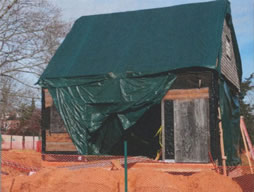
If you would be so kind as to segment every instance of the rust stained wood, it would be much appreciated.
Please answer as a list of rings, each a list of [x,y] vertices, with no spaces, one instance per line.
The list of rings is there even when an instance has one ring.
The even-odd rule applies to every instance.
[[[46,140],[50,142],[72,142],[72,141],[68,133],[49,133],[48,129],[46,132]]]
[[[192,99],[205,98],[209,98],[209,88],[201,88],[199,89],[179,89],[169,90],[165,96],[164,96],[163,100],[181,100]]]
[[[46,147],[46,151],[77,151],[75,146],[71,143],[67,143],[55,142],[47,142]]]
[[[56,109],[53,103],[53,100],[48,90],[44,88],[44,106],[46,110],[47,108],[47,115],[49,116],[48,121],[50,121],[49,123],[49,127],[51,131],[51,133],[47,129],[45,132],[45,151],[59,151],[63,152],[68,151],[77,151],[77,150],[71,139],[69,135],[66,131],[64,127],[64,125],[61,118]],[[53,131],[57,132],[62,131],[59,133],[52,133]]]
[[[44,89],[45,97],[45,108],[50,107],[53,105],[53,100],[48,90],[49,89]]]
[[[48,130],[46,133],[46,151],[77,151],[76,148],[73,143],[68,133],[52,133],[50,134]]]

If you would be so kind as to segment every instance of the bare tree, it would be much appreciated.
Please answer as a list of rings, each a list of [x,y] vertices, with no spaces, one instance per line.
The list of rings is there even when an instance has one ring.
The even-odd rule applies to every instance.
[[[19,0],[17,1],[11,1],[6,4],[11,4],[12,6],[2,17],[0,21],[0,76],[7,77],[24,84],[29,85],[25,80],[20,77],[26,74],[32,74],[36,76],[39,76],[43,70],[69,29],[69,25],[60,20],[60,10],[49,4],[44,0]],[[20,74],[19,78],[16,77],[16,74]],[[11,2],[17,2],[12,5]]]
[[[18,0],[11,0],[13,1],[5,0],[0,0],[0,18],[1,20],[3,16],[8,13],[9,10],[16,4]]]
[[[62,21],[61,18],[60,10],[47,2],[47,0],[0,0],[0,120],[3,120],[10,111],[15,110],[20,107],[21,104],[30,101],[31,98],[38,99],[40,94],[39,88],[33,85],[46,66],[70,28],[70,24]]]

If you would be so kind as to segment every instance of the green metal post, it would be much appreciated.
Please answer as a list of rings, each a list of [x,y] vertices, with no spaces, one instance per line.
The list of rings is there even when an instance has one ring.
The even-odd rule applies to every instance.
[[[128,176],[127,171],[128,167],[127,160],[127,141],[124,141],[124,160],[125,174],[125,192],[128,192]]]
[[[2,137],[1,126],[0,129],[0,162],[2,162],[1,159],[2,161]],[[1,176],[2,172],[0,175],[0,188],[1,190],[2,182],[1,184],[2,180],[1,181],[2,174]],[[0,171],[1,169],[1,163],[0,164]]]

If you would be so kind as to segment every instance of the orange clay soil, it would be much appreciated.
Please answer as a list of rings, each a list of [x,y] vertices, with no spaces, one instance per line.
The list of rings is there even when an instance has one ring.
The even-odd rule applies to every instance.
[[[247,157],[245,153],[242,153],[241,156],[242,166],[241,167],[243,171],[243,174],[250,174],[251,172],[250,173],[250,168],[249,163]],[[253,171],[254,169],[254,160],[250,159],[251,161]]]
[[[8,151],[1,151],[1,155],[2,161],[15,162],[15,163],[23,165],[28,167],[39,168],[41,167],[41,154],[37,152],[30,150],[23,150],[25,151],[17,150],[12,150]]]
[[[103,192],[124,192],[124,169],[119,166],[117,162],[113,162],[113,167],[97,168],[83,168],[76,170],[72,170],[65,168],[57,168],[52,165],[47,167],[47,163],[42,163],[40,153],[28,151],[23,152],[17,151],[11,151],[9,152],[5,152],[3,159],[7,159],[32,167],[41,167],[40,171],[30,176],[28,176],[21,172],[7,176],[1,175],[2,180],[1,191],[21,192],[43,192],[68,192],[72,191]],[[146,167],[144,163],[131,166],[128,170],[128,192],[155,192],[163,191],[186,192],[242,192],[240,186],[230,178],[218,174],[213,171],[203,171],[189,176],[175,175],[164,172],[148,163]],[[2,172],[4,167],[6,173],[12,169],[2,165]],[[69,165],[66,163],[54,164],[57,165]],[[78,163],[70,163],[74,165]]]
[[[84,162],[56,162],[44,161],[43,162],[41,153],[36,152],[32,150],[11,150],[7,151],[1,151],[2,161],[4,161],[13,162],[28,168],[35,168],[40,169],[38,168],[53,166],[53,167],[62,166],[68,166],[73,165],[84,164]]]
[[[91,192],[95,191],[112,192],[117,192],[124,191],[124,170],[108,170],[104,168],[89,168],[76,170],[72,170],[56,168],[45,168],[31,176],[19,176],[5,181],[9,183],[9,189],[7,185],[5,190],[9,192],[11,183],[13,183],[12,192],[28,191],[37,192],[41,191],[54,192],[84,191]],[[128,179],[129,185],[128,183],[129,192],[147,192],[164,191],[187,192],[240,192],[242,191],[238,184],[228,177],[225,177],[214,172],[203,172],[194,174],[191,176],[186,176],[174,175],[163,172],[155,171],[152,169],[147,168],[140,170],[133,170],[129,169]]]

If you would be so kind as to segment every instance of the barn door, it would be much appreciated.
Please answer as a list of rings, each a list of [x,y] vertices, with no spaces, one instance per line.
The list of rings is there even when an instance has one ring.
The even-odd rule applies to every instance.
[[[176,162],[204,163],[209,161],[209,157],[208,155],[210,143],[209,116],[209,97],[208,88],[204,88],[200,89],[190,89],[180,90],[180,89],[168,91],[162,102],[162,124],[164,125],[163,134],[163,159],[172,160]]]

